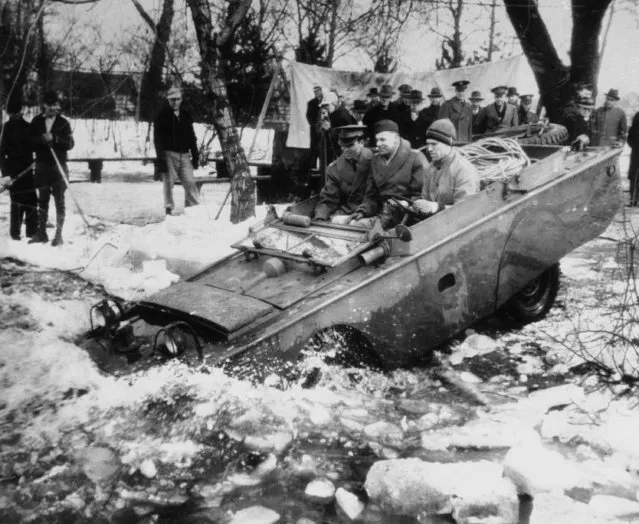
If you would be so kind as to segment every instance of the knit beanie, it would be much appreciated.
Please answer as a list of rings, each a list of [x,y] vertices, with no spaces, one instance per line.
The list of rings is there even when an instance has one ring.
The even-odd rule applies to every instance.
[[[396,122],[388,119],[384,119],[379,121],[374,124],[374,133],[376,134],[381,132],[388,131],[399,133],[399,128]]]
[[[453,145],[457,138],[456,130],[454,124],[448,119],[439,119],[432,123],[432,124],[428,129],[426,133],[426,137],[438,141],[447,145]]]

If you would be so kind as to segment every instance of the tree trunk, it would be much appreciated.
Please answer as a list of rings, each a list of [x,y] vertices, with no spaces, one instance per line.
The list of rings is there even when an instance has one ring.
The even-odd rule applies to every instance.
[[[208,0],[187,0],[195,26],[202,63],[202,87],[212,108],[211,119],[218,135],[228,170],[231,177],[231,223],[237,223],[255,215],[255,202],[254,185],[245,153],[241,145],[228,99],[226,86],[224,50],[230,47],[233,35],[239,24],[244,19],[252,0],[228,0],[228,7],[225,25],[216,36],[213,32],[211,13]]]
[[[573,2],[572,10],[573,26],[570,55],[571,61],[571,80],[573,85],[580,82],[591,83],[596,90],[600,61],[599,36],[602,29],[604,16],[612,0],[579,0]]]
[[[550,120],[554,122],[560,121],[564,107],[570,99],[572,92],[570,81],[569,67],[563,64],[558,55],[547,28],[538,10],[536,0],[504,0],[507,13],[516,33],[533,72],[539,89],[542,100]]]
[[[599,66],[599,56],[598,41],[604,15],[612,0],[573,0],[572,5],[573,24],[570,55],[572,63],[571,67],[564,65],[560,59],[546,27],[539,13],[536,0],[504,0],[507,13],[519,39],[536,79],[542,99],[550,120],[556,122],[561,119],[564,108],[573,95],[573,86],[578,82],[588,82],[596,86]]]
[[[151,122],[155,117],[161,102],[160,92],[163,86],[163,72],[166,59],[166,50],[171,34],[171,28],[174,15],[174,0],[164,0],[162,10],[158,24],[156,25],[137,0],[132,0],[136,8],[155,34],[154,40],[150,55],[148,70],[144,72],[140,86],[140,118],[144,121]]]

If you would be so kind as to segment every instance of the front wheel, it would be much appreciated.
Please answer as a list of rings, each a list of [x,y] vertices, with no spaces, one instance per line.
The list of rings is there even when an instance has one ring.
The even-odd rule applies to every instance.
[[[559,277],[560,275],[559,264],[555,264],[529,283],[508,301],[504,308],[506,312],[522,322],[533,322],[539,320],[545,316],[554,303],[559,289]]]

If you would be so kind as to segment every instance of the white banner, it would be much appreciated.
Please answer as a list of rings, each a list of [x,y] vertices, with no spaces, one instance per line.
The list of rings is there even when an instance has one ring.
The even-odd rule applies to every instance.
[[[306,148],[310,146],[310,131],[306,116],[307,103],[313,96],[313,85],[320,85],[325,93],[332,90],[345,97],[349,105],[356,99],[366,100],[366,95],[371,87],[379,88],[388,82],[397,92],[398,85],[409,84],[414,89],[421,90],[425,98],[433,87],[440,87],[445,99],[451,98],[454,94],[453,81],[464,79],[470,81],[468,88],[468,97],[473,90],[480,90],[485,99],[483,105],[490,104],[493,98],[490,89],[498,85],[515,86],[521,94],[534,94],[533,107],[536,106],[538,92],[535,79],[527,60],[524,55],[493,62],[461,68],[424,73],[409,73],[383,74],[377,73],[344,71],[293,62],[291,66],[291,102],[290,123],[286,147]]]

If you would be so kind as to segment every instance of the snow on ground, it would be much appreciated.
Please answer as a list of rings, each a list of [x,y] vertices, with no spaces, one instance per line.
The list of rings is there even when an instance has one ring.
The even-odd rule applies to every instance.
[[[519,360],[515,382],[500,374],[483,384],[487,392],[509,400],[492,412],[476,411],[476,420],[446,432],[445,424],[463,424],[469,415],[450,402],[444,407],[423,394],[425,384],[434,385],[423,370],[399,371],[391,375],[365,374],[353,388],[346,373],[336,372],[313,391],[294,386],[284,391],[263,385],[251,385],[226,376],[218,370],[191,368],[176,361],[123,380],[103,375],[72,341],[88,328],[88,309],[99,297],[98,291],[76,284],[60,288],[59,269],[105,287],[109,293],[135,299],[160,289],[231,252],[230,244],[246,235],[249,226],[265,216],[266,207],[258,207],[256,217],[239,225],[230,224],[228,201],[217,221],[216,217],[228,190],[228,183],[204,185],[202,205],[184,211],[182,187],[175,187],[176,216],[165,217],[161,183],[152,181],[152,167],[115,162],[106,164],[102,184],[72,184],[71,190],[88,218],[88,228],[67,194],[68,217],[64,232],[65,244],[58,248],[8,239],[9,196],[0,193],[0,258],[10,257],[33,265],[33,284],[7,285],[0,301],[0,312],[5,323],[0,332],[0,403],[6,464],[0,472],[2,479],[17,471],[22,478],[17,499],[0,490],[0,511],[36,487],[88,446],[109,446],[131,470],[153,471],[148,461],[159,466],[159,486],[184,477],[218,431],[254,446],[262,452],[275,453],[287,466],[280,471],[301,471],[349,487],[342,466],[331,462],[335,450],[327,444],[345,439],[345,455],[352,458],[358,446],[369,446],[380,459],[421,453],[415,443],[421,439],[423,447],[464,445],[474,450],[479,442],[496,449],[505,438],[512,445],[529,445],[513,435],[542,435],[545,444],[576,442],[601,481],[604,471],[622,477],[639,464],[635,438],[639,425],[635,403],[614,398],[614,391],[554,393],[552,399],[526,396],[526,381],[544,374],[562,380],[566,367],[582,361],[583,357],[565,348],[575,342],[575,327],[605,328],[629,285],[620,248],[629,224],[639,227],[639,211],[622,212],[604,236],[618,240],[597,239],[562,260],[563,285],[558,304],[541,322],[483,339],[488,347]],[[623,522],[616,515],[630,496],[614,501],[598,498],[590,505],[555,491],[560,479],[543,483],[557,471],[556,455],[549,452],[538,458],[524,449],[519,455],[537,461],[512,464],[541,485],[531,522]],[[85,131],[76,123],[76,137],[107,136],[93,147],[79,143],[78,155],[105,154],[117,143],[116,153],[144,154],[145,130],[131,123],[116,130],[103,123],[88,123]],[[292,441],[297,448],[318,432],[323,438],[320,448],[301,456],[281,455]],[[86,486],[75,490],[57,486],[65,496],[91,500]],[[84,177],[83,166],[73,165],[72,179]],[[236,475],[230,478],[240,484],[256,480]],[[610,493],[618,495],[621,489],[610,479]],[[58,454],[54,468],[48,461],[53,449]],[[210,491],[216,481],[230,482],[228,477],[212,477]],[[95,503],[87,503],[84,512],[97,511]],[[253,501],[262,492],[248,491],[247,496]],[[626,483],[636,490],[639,484],[634,478]],[[397,412],[402,403],[414,411]],[[542,367],[555,357],[556,367]],[[32,454],[22,463],[21,451]],[[543,351],[545,363],[534,351]],[[229,506],[226,515],[240,508]]]

